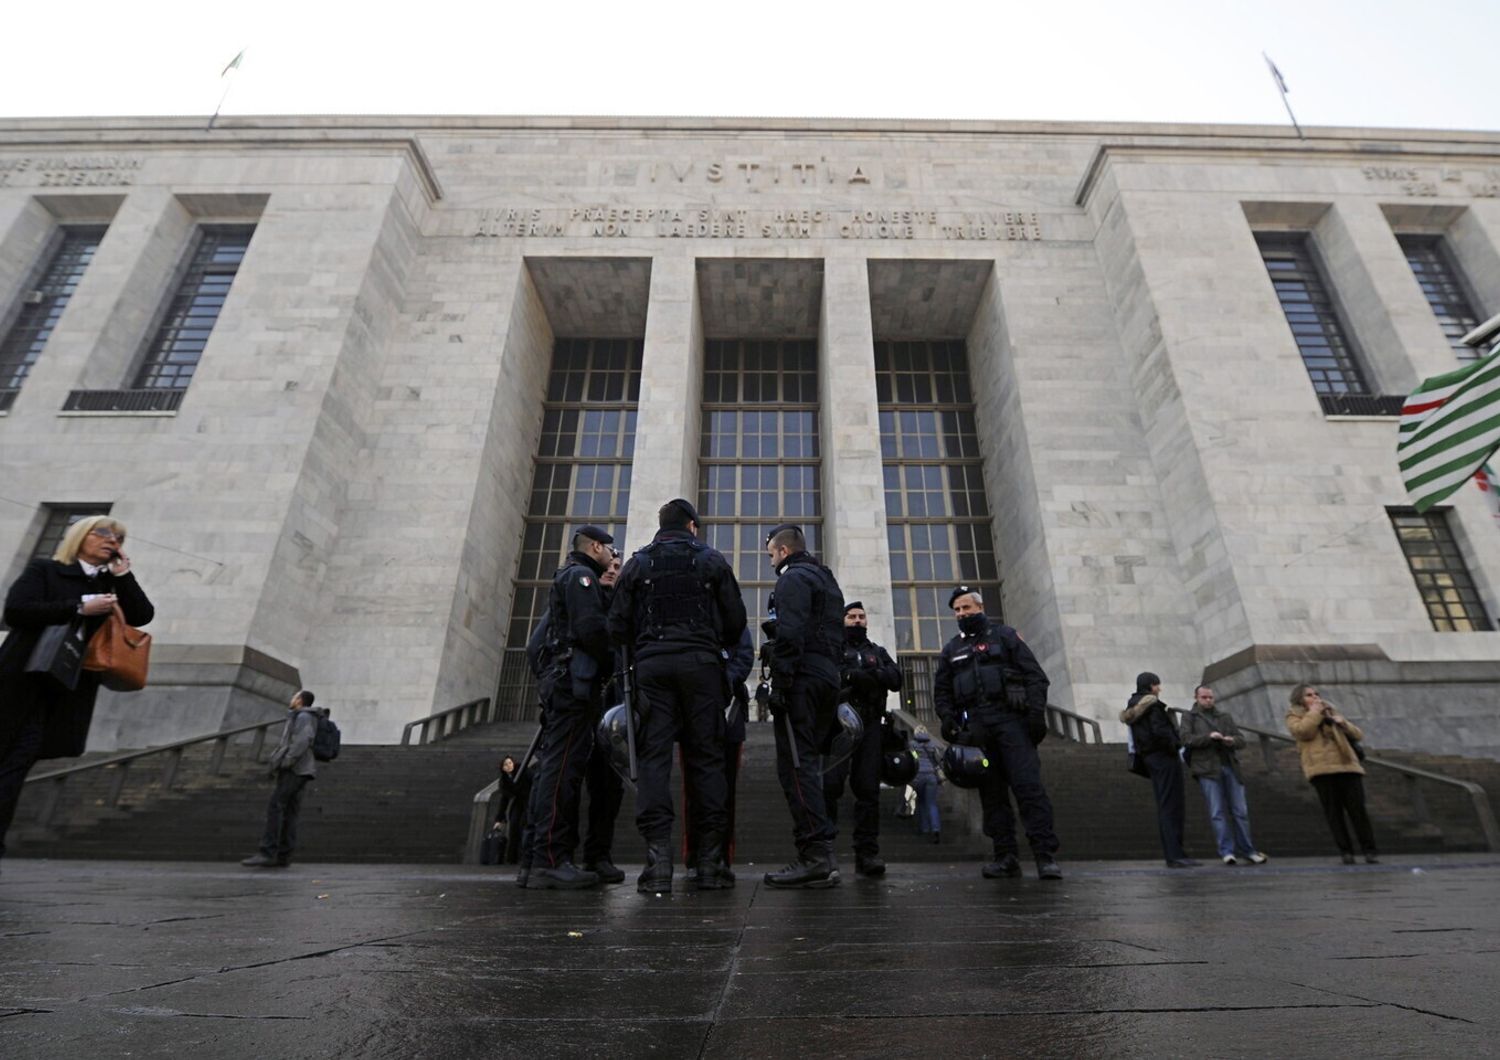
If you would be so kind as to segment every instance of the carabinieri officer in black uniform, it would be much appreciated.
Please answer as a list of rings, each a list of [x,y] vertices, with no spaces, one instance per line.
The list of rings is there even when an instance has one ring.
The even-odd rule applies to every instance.
[[[1017,854],[1015,823],[1006,792],[1007,784],[1016,797],[1041,880],[1059,880],[1063,876],[1054,856],[1059,844],[1054,831],[1052,806],[1043,786],[1036,747],[1047,734],[1045,711],[1049,681],[1040,665],[1013,628],[986,617],[980,592],[962,584],[952,592],[948,601],[958,621],[959,633],[942,650],[934,680],[934,702],[946,741],[981,747],[989,761],[979,788],[984,816],[984,833],[992,839],[995,860],[981,869],[986,878],[1018,877],[1023,873]]]
[[[598,580],[612,560],[612,536],[598,526],[584,525],[575,532],[567,560],[553,578],[547,612],[549,630],[539,687],[543,731],[534,774],[530,810],[532,850],[522,854],[523,866],[530,862],[530,873],[517,878],[531,889],[581,889],[599,884],[599,874],[577,868],[570,859],[577,842],[578,803],[584,775],[595,740],[595,728],[603,711],[602,694],[612,675],[613,660],[606,623],[605,598]]]
[[[727,785],[724,762],[726,681],[724,652],[737,646],[748,621],[739,584],[724,555],[698,540],[698,513],[686,499],[671,500],[659,510],[659,530],[652,542],[629,559],[617,580],[608,623],[612,639],[632,653],[639,707],[637,825],[647,845],[645,868],[636,885],[641,893],[670,892],[673,873],[671,765],[674,742],[680,740],[689,803],[684,810],[697,841],[697,888],[718,889],[734,885],[724,859],[727,825]]]
[[[901,670],[886,650],[867,638],[868,616],[861,601],[854,601],[845,605],[843,619],[845,640],[842,659],[842,681],[850,704],[859,714],[863,727],[862,737],[847,759],[824,774],[824,802],[831,822],[837,825],[838,803],[847,780],[855,798],[853,841],[858,875],[881,876],[887,869],[879,855],[879,808],[882,726],[886,710],[887,694],[901,689]]]
[[[770,602],[769,637],[766,648],[771,676],[770,704],[776,741],[778,776],[791,812],[798,857],[779,872],[765,874],[764,881],[770,887],[832,887],[840,881],[834,849],[836,830],[829,818],[824,801],[820,757],[830,739],[836,718],[843,640],[843,594],[831,571],[806,551],[806,538],[798,525],[782,524],[769,533],[765,548],[778,577]]]

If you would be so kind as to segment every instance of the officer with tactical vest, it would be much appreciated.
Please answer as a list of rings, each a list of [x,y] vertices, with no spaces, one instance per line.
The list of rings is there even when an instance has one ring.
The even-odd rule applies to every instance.
[[[739,585],[724,555],[698,540],[699,520],[694,505],[679,497],[661,507],[657,536],[626,563],[617,583],[609,617],[609,635],[631,655],[640,719],[637,735],[638,773],[636,795],[637,825],[647,845],[646,864],[636,886],[643,893],[670,891],[673,872],[671,835],[674,817],[670,782],[673,742],[680,740],[689,797],[685,811],[697,840],[697,888],[718,889],[734,885],[724,860],[727,824],[725,756],[725,650],[736,647],[748,621]]]
[[[594,731],[602,711],[602,691],[613,675],[613,658],[606,621],[606,601],[599,580],[612,559],[612,536],[598,526],[585,525],[575,532],[567,560],[554,576],[547,607],[548,642],[541,653],[539,691],[543,703],[541,744],[537,753],[530,808],[531,850],[522,852],[523,874],[517,882],[533,889],[581,889],[599,884],[599,874],[577,868],[570,859],[577,844],[578,803],[584,775],[595,742]]]
[[[783,523],[768,534],[765,550],[778,578],[769,602],[768,639],[763,648],[771,674],[770,704],[777,749],[777,773],[791,812],[797,858],[780,871],[765,874],[766,885],[781,888],[817,888],[837,886],[840,877],[833,844],[837,833],[825,806],[820,756],[828,746],[836,724],[843,642],[843,594],[831,571],[807,552],[805,535],[799,526]]]
[[[861,601],[854,601],[845,605],[843,619],[842,683],[845,695],[863,723],[862,735],[849,757],[823,775],[825,804],[831,824],[837,825],[838,803],[847,780],[856,800],[853,840],[858,875],[876,877],[885,874],[886,863],[878,856],[880,773],[887,694],[901,689],[901,670],[885,649],[868,639],[868,617]]]
[[[1015,796],[1041,880],[1059,880],[1063,876],[1054,856],[1059,844],[1053,828],[1053,808],[1043,786],[1036,747],[1048,733],[1045,713],[1049,681],[1034,656],[1013,628],[987,617],[979,590],[960,584],[948,598],[958,622],[959,632],[942,650],[934,680],[934,702],[946,741],[980,747],[989,761],[979,782],[985,834],[992,839],[995,860],[982,868],[985,878],[1018,877],[1022,874],[1007,786]]]

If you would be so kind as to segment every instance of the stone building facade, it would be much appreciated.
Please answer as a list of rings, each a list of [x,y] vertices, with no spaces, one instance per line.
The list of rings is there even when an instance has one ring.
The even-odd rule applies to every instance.
[[[70,511],[106,506],[131,528],[130,552],[158,610],[153,687],[100,700],[92,747],[136,746],[271,716],[299,682],[317,689],[353,741],[394,741],[407,720],[499,690],[568,526],[593,520],[624,528],[629,548],[647,541],[662,500],[697,497],[749,583],[768,577],[752,541],[771,515],[805,518],[848,595],[866,602],[874,636],[920,662],[942,632],[938,585],[984,582],[1053,676],[1052,701],[1112,724],[1138,670],[1158,671],[1180,705],[1206,676],[1243,721],[1277,724],[1291,683],[1316,680],[1383,745],[1500,753],[1500,528],[1478,490],[1466,488],[1433,517],[1414,518],[1397,474],[1392,399],[1456,363],[1455,328],[1500,311],[1500,134],[1246,127],[710,120],[261,118],[227,120],[211,131],[185,119],[0,121],[0,323],[0,560],[14,572]]]

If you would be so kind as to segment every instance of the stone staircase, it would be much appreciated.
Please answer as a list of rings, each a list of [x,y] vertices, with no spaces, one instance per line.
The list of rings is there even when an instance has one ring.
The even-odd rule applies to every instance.
[[[473,794],[493,779],[501,756],[522,753],[534,729],[530,724],[496,722],[429,746],[348,745],[307,792],[297,853],[302,860],[439,863],[461,860]],[[9,839],[13,856],[232,861],[254,851],[270,789],[264,766],[249,760],[248,745],[232,745],[219,775],[208,775],[208,745],[187,750],[171,790],[163,790],[156,759],[135,766],[117,807],[105,807],[109,778],[104,771],[70,779],[50,828],[34,824],[43,793],[39,784],[28,785]],[[1065,859],[1158,859],[1160,854],[1149,782],[1126,773],[1123,745],[1077,745],[1052,738],[1040,748]],[[1272,855],[1330,855],[1333,851],[1315,795],[1301,775],[1294,748],[1277,747],[1270,770],[1253,744],[1242,756],[1256,843]],[[1463,792],[1422,783],[1431,823],[1418,820],[1402,776],[1372,768],[1366,785],[1378,840],[1386,853],[1483,850],[1483,839]],[[775,775],[773,738],[768,724],[751,724],[740,777],[737,862],[780,865],[793,853],[788,815]],[[976,796],[948,785],[941,788],[942,843],[916,834],[913,820],[897,818],[898,792],[882,791],[881,854],[894,863],[972,859],[988,854]],[[1494,760],[1379,752],[1384,757],[1483,784],[1493,803],[1500,792],[1500,764]],[[1191,854],[1206,860],[1214,853],[1201,795],[1189,781],[1187,846]],[[633,793],[628,788],[615,842],[621,863],[639,863],[642,846],[634,827]],[[846,793],[841,808],[840,854],[851,861],[852,797]]]

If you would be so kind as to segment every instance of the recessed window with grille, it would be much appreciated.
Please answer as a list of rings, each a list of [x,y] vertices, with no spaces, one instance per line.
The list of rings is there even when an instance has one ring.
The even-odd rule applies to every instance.
[[[541,437],[535,465],[497,700],[500,719],[529,720],[535,716],[534,686],[523,651],[530,633],[545,612],[553,576],[565,558],[577,527],[591,523],[605,528],[620,544],[624,539],[639,396],[643,343],[637,339],[571,339],[556,341],[545,397]]]
[[[821,463],[817,386],[817,343],[812,340],[711,340],[706,343],[698,509],[704,522],[704,539],[729,559],[742,588],[753,636],[758,639],[775,577],[764,552],[765,536],[776,525],[787,521],[803,527],[809,551],[817,554],[821,546]]]
[[[937,653],[955,631],[947,597],[956,584],[969,584],[983,591],[987,614],[1000,618],[1000,580],[983,477],[965,344],[960,341],[883,341],[874,348],[897,652],[904,653]]]
[[[1420,514],[1413,509],[1391,509],[1389,515],[1435,631],[1485,631],[1493,629],[1459,548],[1448,525],[1446,510],[1436,509]]]
[[[14,322],[0,344],[0,410],[9,408],[55,327],[104,236],[106,226],[69,226],[63,228],[51,257],[35,284],[27,287]]]
[[[1464,344],[1461,338],[1481,323],[1472,300],[1458,270],[1441,237],[1433,235],[1402,234],[1397,237],[1416,278],[1449,344],[1460,361],[1478,360],[1482,351]]]
[[[205,225],[200,228],[197,242],[180,283],[149,346],[133,387],[148,390],[181,390],[189,386],[255,230],[253,225]]]
[[[1256,238],[1262,257],[1313,386],[1320,399],[1371,395],[1347,329],[1312,253],[1309,237],[1304,233],[1257,233]],[[1330,408],[1326,399],[1324,405],[1326,411],[1345,411]]]
[[[112,506],[108,503],[91,503],[87,504],[45,504],[46,518],[42,530],[31,552],[31,558],[50,558],[60,544],[68,528],[80,519],[92,516],[109,514]]]

